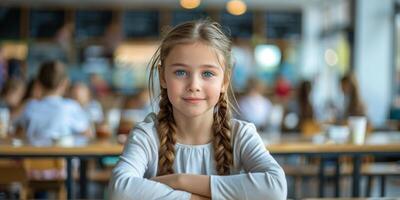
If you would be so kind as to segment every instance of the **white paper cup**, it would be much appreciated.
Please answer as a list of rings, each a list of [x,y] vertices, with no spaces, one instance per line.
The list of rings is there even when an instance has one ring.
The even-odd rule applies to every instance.
[[[358,145],[363,144],[365,140],[366,130],[367,121],[366,117],[360,116],[350,116],[348,120],[349,128],[351,133],[352,139],[353,144],[357,144]]]

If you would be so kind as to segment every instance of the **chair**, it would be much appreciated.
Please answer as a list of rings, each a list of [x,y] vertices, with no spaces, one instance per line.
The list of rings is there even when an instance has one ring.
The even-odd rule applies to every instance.
[[[28,182],[28,177],[25,169],[23,165],[17,161],[13,160],[1,160],[0,163],[0,185],[4,185],[5,186],[10,185],[13,183],[17,182],[21,184],[20,193],[20,194],[19,198],[24,200],[27,199],[29,191]]]
[[[67,195],[66,196],[65,179],[66,175],[65,168],[65,163],[63,159],[24,159],[23,164],[28,176],[28,184],[30,189],[31,195],[36,191],[42,190],[51,191],[55,191],[57,194],[57,199],[62,199],[60,200],[66,199]]]
[[[380,163],[377,162],[373,163],[369,163],[362,167],[362,174],[366,176],[367,176],[366,193],[367,197],[371,196],[371,192],[372,182],[374,177],[379,177],[380,179],[380,195],[381,197],[385,196],[386,181],[386,177],[389,176],[400,176],[400,165],[397,163],[391,163],[393,162],[385,163]]]

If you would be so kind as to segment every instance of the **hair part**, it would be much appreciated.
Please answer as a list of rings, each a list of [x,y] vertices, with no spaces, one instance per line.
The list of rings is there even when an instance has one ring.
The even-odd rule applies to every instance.
[[[216,170],[219,175],[226,175],[230,173],[230,169],[233,164],[232,147],[231,141],[230,108],[233,108],[228,98],[233,96],[233,91],[229,83],[230,81],[232,66],[231,52],[232,44],[230,40],[224,33],[221,26],[217,23],[207,19],[207,20],[190,21],[179,25],[169,31],[162,40],[160,45],[151,59],[149,66],[150,70],[149,85],[150,95],[151,99],[156,96],[154,91],[160,91],[159,100],[159,106],[160,110],[157,116],[157,121],[156,125],[160,143],[159,152],[158,175],[162,175],[174,173],[173,166],[175,155],[176,133],[176,124],[173,115],[172,105],[168,98],[167,88],[161,88],[161,79],[164,74],[165,61],[170,52],[176,45],[193,43],[198,42],[208,45],[214,49],[221,66],[224,66],[224,84],[228,86],[225,92],[221,93],[219,100],[215,107],[213,128],[213,139],[214,155],[216,166]]]

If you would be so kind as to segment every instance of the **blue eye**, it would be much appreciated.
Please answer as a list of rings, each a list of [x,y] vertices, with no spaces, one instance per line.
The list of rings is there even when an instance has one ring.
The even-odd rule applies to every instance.
[[[206,78],[210,78],[214,76],[214,73],[213,73],[209,71],[204,71],[206,72],[203,72],[202,76]]]
[[[186,74],[188,73],[183,70],[177,70],[176,72],[175,70],[175,75],[179,77],[182,77],[188,75]]]

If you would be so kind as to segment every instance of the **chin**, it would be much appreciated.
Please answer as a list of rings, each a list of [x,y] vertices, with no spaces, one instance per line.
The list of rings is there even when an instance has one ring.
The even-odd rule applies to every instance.
[[[203,115],[207,112],[202,111],[204,112],[198,111],[188,111],[188,110],[182,114],[187,117],[192,118],[198,117]]]
[[[203,109],[193,109],[188,108],[180,110],[180,113],[184,116],[189,118],[193,118],[200,117],[200,116],[208,114],[209,110]]]

